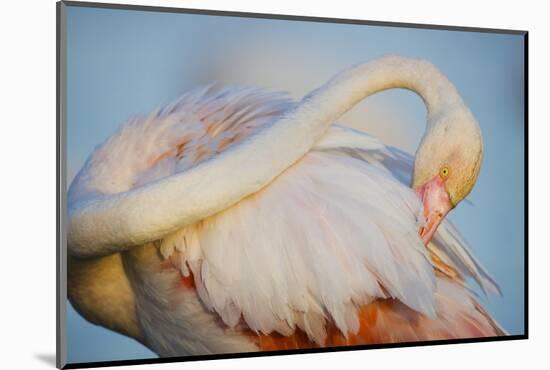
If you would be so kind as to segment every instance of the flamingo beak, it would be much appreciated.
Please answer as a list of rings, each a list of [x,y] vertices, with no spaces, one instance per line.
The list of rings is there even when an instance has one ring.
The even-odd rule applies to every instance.
[[[423,185],[415,189],[422,200],[423,206],[423,214],[425,218],[425,222],[424,226],[420,228],[419,233],[425,245],[427,245],[443,219],[452,208],[452,205],[448,194],[445,188],[444,180],[438,175]]]

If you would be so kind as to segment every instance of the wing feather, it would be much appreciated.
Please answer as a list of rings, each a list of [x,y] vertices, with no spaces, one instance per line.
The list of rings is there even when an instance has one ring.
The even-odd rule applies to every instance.
[[[452,331],[447,316],[453,306],[461,313],[455,300],[441,294],[441,283],[436,281],[435,270],[443,271],[448,267],[447,277],[469,297],[470,291],[464,288],[463,277],[472,276],[486,292],[498,292],[498,286],[469,250],[464,240],[450,222],[444,221],[427,250],[418,236],[417,226],[421,205],[416,195],[409,187],[413,157],[362,132],[334,125],[313,149],[261,191],[248,197],[235,206],[165,237],[158,245],[162,256],[179,268],[183,277],[193,276],[193,287],[208,310],[216,312],[228,327],[237,327],[243,322],[257,336],[281,335],[293,343],[303,343],[302,339],[292,336],[301,332],[315,345],[371,341],[415,340],[422,337],[422,329],[406,325],[398,332],[395,326],[404,321],[425,322],[425,329],[442,337]],[[247,88],[227,88],[211,85],[193,92],[143,118],[136,118],[123,127],[91,156],[84,173],[98,181],[82,181],[94,191],[105,194],[127,190],[193,167],[253,134],[294,105],[285,95]],[[477,317],[474,311],[467,311],[459,321],[466,323]],[[79,186],[74,186],[74,196],[78,196]],[[468,327],[477,328],[475,319]],[[273,345],[278,341],[264,339]]]

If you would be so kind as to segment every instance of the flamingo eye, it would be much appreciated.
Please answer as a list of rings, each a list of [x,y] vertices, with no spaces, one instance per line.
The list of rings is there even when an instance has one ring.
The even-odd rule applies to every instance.
[[[447,178],[449,175],[449,168],[447,167],[442,167],[440,170],[440,176],[443,178]]]

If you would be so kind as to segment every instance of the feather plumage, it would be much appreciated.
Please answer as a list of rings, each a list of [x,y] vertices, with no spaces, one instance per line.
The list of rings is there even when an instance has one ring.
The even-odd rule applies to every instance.
[[[146,338],[156,341],[157,351],[162,354],[222,352],[218,338],[209,347],[207,339],[229,330],[228,349],[234,350],[240,343],[235,333],[249,331],[258,337],[252,341],[262,348],[261,340],[276,344],[269,336],[279,335],[297,344],[305,342],[295,337],[300,334],[313,346],[456,337],[474,335],[459,325],[473,320],[481,335],[498,335],[491,320],[480,311],[472,293],[465,287],[464,278],[469,275],[487,292],[498,292],[498,286],[469,250],[463,239],[449,221],[443,222],[427,249],[418,235],[418,217],[422,205],[409,185],[412,166],[412,156],[361,132],[334,124],[312,150],[263,189],[225,210],[166,236],[154,244],[161,256],[180,273],[170,275],[172,280],[183,278],[186,283],[176,290],[167,282],[165,274],[150,270],[130,273],[131,279],[143,274],[148,276],[147,291],[136,287],[137,304]],[[247,88],[226,88],[212,85],[187,94],[177,101],[144,117],[132,120],[95,151],[73,183],[69,196],[72,201],[95,194],[112,194],[138,187],[195,167],[253,135],[289,110],[295,104],[282,94]],[[202,315],[213,329],[201,337],[199,349],[185,342],[195,340],[192,333],[179,333],[192,327],[189,306],[195,312],[201,307],[209,312]],[[149,295],[156,288],[159,301],[168,300],[171,304],[152,309]],[[409,325],[412,321],[425,323],[423,330]],[[247,168],[235,168],[234,177]],[[436,273],[444,273],[448,269],[446,278],[436,277]],[[366,319],[377,314],[378,320]]]

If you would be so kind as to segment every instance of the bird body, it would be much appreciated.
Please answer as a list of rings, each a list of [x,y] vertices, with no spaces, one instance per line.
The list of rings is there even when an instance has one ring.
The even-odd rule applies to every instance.
[[[467,174],[468,189],[449,177],[448,208],[437,221],[432,221],[416,188],[435,177],[428,167],[415,164],[415,158],[364,133],[333,123],[349,106],[377,90],[399,86],[414,89],[425,99],[429,115],[428,133],[423,140],[430,143],[443,126],[452,131],[455,127],[449,119],[437,125],[444,111],[470,119],[455,91],[424,62],[414,64],[416,69],[404,68],[409,61],[395,56],[351,68],[297,103],[283,95],[250,88],[209,86],[188,93],[174,103],[128,123],[95,150],[72,183],[68,195],[70,219],[69,244],[69,296],[77,309],[89,320],[136,338],[161,356],[170,356],[430,340],[503,335],[504,331],[479,304],[464,280],[472,277],[486,293],[499,293],[498,286],[475,258],[454,226],[442,216],[468,193],[476,180],[480,157],[471,164],[462,158],[451,169]],[[479,132],[465,123],[476,141]],[[417,153],[416,162],[427,160]],[[431,84],[421,81],[431,75]],[[429,234],[417,232],[430,227]],[[356,82],[358,70],[363,80]],[[346,95],[348,103],[339,102]]]

